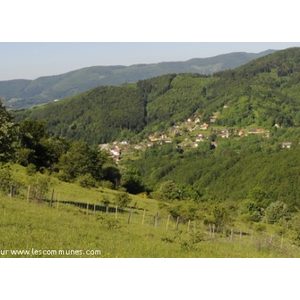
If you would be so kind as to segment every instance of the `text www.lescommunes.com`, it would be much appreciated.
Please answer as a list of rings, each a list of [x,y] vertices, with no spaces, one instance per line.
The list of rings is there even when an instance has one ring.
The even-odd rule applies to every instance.
[[[30,249],[12,249],[8,250],[4,249],[4,250],[0,249],[0,256],[6,256],[10,255],[15,256],[21,256],[19,255],[26,256],[84,256],[82,255],[89,256],[100,256],[101,254],[101,250],[68,250],[70,249],[66,250],[59,249],[61,250],[47,249],[36,249],[32,248]]]

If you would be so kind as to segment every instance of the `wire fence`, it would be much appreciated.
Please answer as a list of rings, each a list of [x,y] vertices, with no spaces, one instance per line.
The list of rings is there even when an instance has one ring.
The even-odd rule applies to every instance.
[[[58,196],[54,197],[54,191],[53,189],[50,198],[47,198],[45,193],[38,193],[29,187],[23,190],[23,194],[28,202],[35,201],[48,206],[48,207],[58,209],[64,205],[70,205],[77,208],[83,215],[90,216],[99,216],[104,214],[113,218],[121,224],[133,225],[142,228],[149,228],[160,230],[167,232],[176,232],[185,233],[193,235],[197,235],[201,234],[203,240],[222,241],[245,244],[251,243],[258,247],[270,247],[283,248],[286,242],[283,234],[269,234],[263,231],[256,231],[248,227],[246,228],[236,228],[232,226],[226,225],[219,227],[211,223],[205,223],[201,220],[188,219],[181,216],[174,217],[163,212],[157,212],[154,214],[146,209],[142,209],[137,207],[119,207],[116,205],[107,205],[67,200],[60,200]],[[9,196],[12,200],[15,195],[21,193],[11,186]]]

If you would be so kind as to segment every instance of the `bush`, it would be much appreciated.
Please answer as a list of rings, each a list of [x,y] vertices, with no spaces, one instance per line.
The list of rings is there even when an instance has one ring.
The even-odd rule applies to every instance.
[[[119,209],[120,208],[126,207],[131,201],[131,198],[128,193],[121,193],[117,195],[116,194],[115,200],[115,204],[118,205]]]
[[[93,178],[91,174],[87,173],[89,174],[82,175],[77,178],[77,181],[80,186],[86,188],[90,188],[97,187],[97,183],[95,179]]]
[[[30,183],[31,189],[30,188],[31,197],[36,200],[41,200],[45,198],[45,196],[49,191],[51,182],[48,176],[44,176],[39,174],[36,174],[32,179]]]
[[[0,165],[0,190],[4,191],[5,192],[9,192],[10,190],[10,186],[12,178],[11,171],[11,167],[8,165]]]
[[[289,214],[287,205],[285,203],[278,201],[275,202],[270,204],[267,208],[265,212],[265,219],[267,223],[272,224],[277,223],[281,221],[284,221],[289,219]]]
[[[110,181],[106,180],[102,181],[99,183],[99,186],[104,188],[113,189],[115,188],[114,184]]]
[[[29,164],[26,169],[26,171],[27,175],[32,176],[36,173],[37,169],[36,171],[36,166],[33,164]]]

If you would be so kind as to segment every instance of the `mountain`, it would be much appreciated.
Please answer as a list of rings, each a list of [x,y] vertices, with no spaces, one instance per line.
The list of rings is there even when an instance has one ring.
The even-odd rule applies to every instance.
[[[51,133],[57,137],[63,136],[72,139],[84,140],[92,145],[109,142],[121,136],[128,137],[138,134],[142,137],[154,131],[163,130],[177,122],[182,122],[196,113],[202,117],[201,122],[210,122],[212,117],[217,116],[214,121],[216,125],[234,128],[241,128],[253,125],[258,127],[271,128],[276,124],[281,127],[291,127],[300,126],[300,104],[299,100],[300,68],[300,48],[290,48],[255,60],[234,70],[218,72],[212,76],[195,74],[170,74],[119,86],[102,86],[57,102],[16,113],[16,120],[20,121],[25,118],[40,119],[46,119]]]
[[[240,52],[221,55],[209,58],[197,58],[182,62],[165,62],[154,64],[141,64],[129,66],[98,66],[85,68],[59,75],[53,76],[41,77],[34,80],[18,80],[0,81],[0,95],[5,97],[5,105],[12,109],[16,109],[27,108],[44,104],[89,90],[95,87],[109,85],[121,85],[130,82],[138,82],[136,81],[171,73],[190,73],[209,74],[228,69],[232,69],[244,64],[254,59],[273,53],[276,50],[268,50],[257,54]]]

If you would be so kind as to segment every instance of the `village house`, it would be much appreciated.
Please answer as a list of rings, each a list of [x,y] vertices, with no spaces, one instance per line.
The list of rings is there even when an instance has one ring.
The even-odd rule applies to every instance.
[[[225,129],[221,131],[221,137],[224,138],[229,138],[229,131],[226,129]]]
[[[209,124],[205,123],[201,125],[200,130],[207,130],[209,126]]]
[[[265,131],[262,129],[249,129],[248,132],[250,134],[257,134],[262,133]]]
[[[144,147],[140,144],[136,144],[135,146],[134,144],[134,149],[139,150],[140,150]]]
[[[204,138],[205,137],[201,134],[198,134],[196,138],[195,142],[203,142]]]
[[[283,149],[284,148],[290,149],[292,144],[291,142],[285,142],[281,144]]]
[[[172,139],[170,138],[168,138],[163,141],[166,143],[172,143]]]
[[[109,144],[99,144],[99,148],[102,150],[107,151],[109,151]]]
[[[239,136],[242,137],[243,137],[244,132],[241,128],[238,133]]]
[[[121,155],[121,149],[117,146],[113,146],[115,147],[110,148],[110,152],[113,156],[117,157]]]

